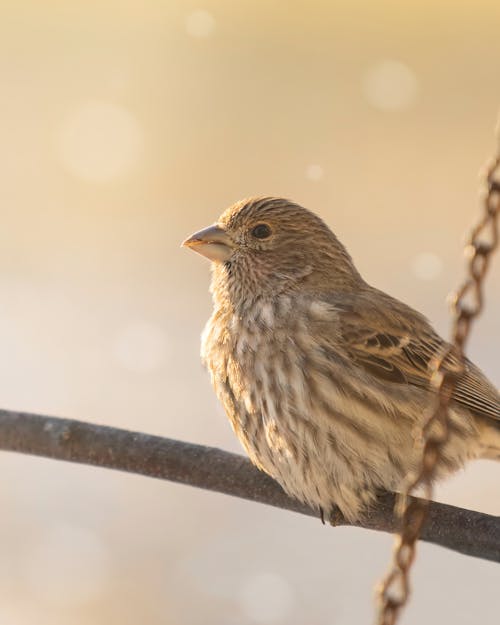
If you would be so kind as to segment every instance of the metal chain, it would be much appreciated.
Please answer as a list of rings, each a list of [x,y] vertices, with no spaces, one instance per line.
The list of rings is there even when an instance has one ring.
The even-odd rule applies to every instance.
[[[499,131],[497,154],[486,170],[484,177],[483,215],[471,232],[465,247],[467,261],[467,277],[451,298],[453,320],[452,341],[442,353],[435,355],[432,382],[436,392],[435,406],[422,431],[423,451],[421,468],[417,475],[411,476],[400,499],[401,529],[396,538],[391,569],[378,588],[379,605],[377,625],[395,625],[401,611],[407,603],[410,593],[409,573],[416,554],[416,545],[427,516],[432,495],[432,482],[449,434],[448,408],[454,391],[465,369],[464,350],[471,328],[472,322],[483,310],[483,282],[492,256],[499,243],[498,218],[500,210],[500,135]],[[417,488],[423,488],[425,498],[410,498]]]

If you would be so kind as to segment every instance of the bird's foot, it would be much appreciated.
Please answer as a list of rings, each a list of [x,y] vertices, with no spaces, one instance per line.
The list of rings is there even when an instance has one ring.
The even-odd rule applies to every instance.
[[[335,526],[343,525],[345,522],[345,518],[340,509],[337,505],[333,505],[330,510],[328,517],[328,521],[330,525]]]
[[[325,516],[325,511],[323,507],[319,505],[319,512],[321,521],[324,526],[328,520],[329,525],[335,526],[345,524],[345,518],[338,506],[332,505],[329,511]]]
[[[323,506],[319,506],[320,518],[323,525],[325,525],[325,520],[324,511],[322,507]]]

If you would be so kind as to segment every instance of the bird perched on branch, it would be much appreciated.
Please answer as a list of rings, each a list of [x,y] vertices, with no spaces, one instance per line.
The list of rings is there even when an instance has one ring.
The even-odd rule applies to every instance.
[[[213,225],[193,235],[182,244],[211,260],[214,310],[202,337],[202,357],[210,372],[212,382],[235,431],[253,463],[278,481],[288,494],[328,514],[336,504],[347,520],[356,522],[381,490],[399,490],[408,473],[418,468],[422,452],[420,432],[433,398],[430,363],[445,344],[422,315],[399,301],[365,283],[345,248],[319,216],[286,199],[266,197],[246,199],[228,208]],[[459,380],[451,403],[449,435],[435,475],[439,478],[460,468],[469,458],[500,458],[500,405],[498,391],[469,360],[464,374]],[[450,356],[447,366],[457,365]]]

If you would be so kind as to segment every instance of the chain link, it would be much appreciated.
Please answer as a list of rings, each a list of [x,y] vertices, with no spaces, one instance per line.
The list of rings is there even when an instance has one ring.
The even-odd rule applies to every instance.
[[[416,545],[427,516],[432,495],[432,481],[449,433],[448,409],[456,386],[465,370],[464,349],[474,320],[483,310],[483,282],[492,256],[499,243],[498,216],[500,209],[500,135],[499,131],[497,154],[486,170],[484,177],[483,214],[479,222],[473,227],[465,247],[467,262],[467,275],[463,283],[451,297],[453,321],[452,342],[434,358],[432,384],[436,392],[435,403],[431,413],[422,430],[423,455],[420,471],[409,478],[398,505],[401,518],[401,529],[396,538],[391,569],[378,588],[379,605],[377,625],[395,625],[401,611],[407,603],[410,593],[410,570],[416,554]],[[424,498],[409,498],[419,488],[423,488]]]

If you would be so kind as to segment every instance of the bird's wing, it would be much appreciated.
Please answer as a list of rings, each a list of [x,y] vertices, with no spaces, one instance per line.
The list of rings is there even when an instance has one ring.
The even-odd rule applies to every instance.
[[[398,384],[407,384],[427,389],[431,389],[431,378],[432,372],[430,366],[432,359],[446,347],[447,343],[437,335],[423,317],[418,316],[416,327],[402,320],[406,315],[391,314],[384,316],[370,306],[371,310],[361,311],[354,306],[339,315],[341,335],[351,360],[370,374],[382,380]],[[453,395],[455,401],[480,416],[493,419],[500,425],[500,403],[498,391],[472,362],[467,359],[465,375],[459,380]],[[460,365],[454,356],[449,356],[444,362],[449,369],[457,369]]]

